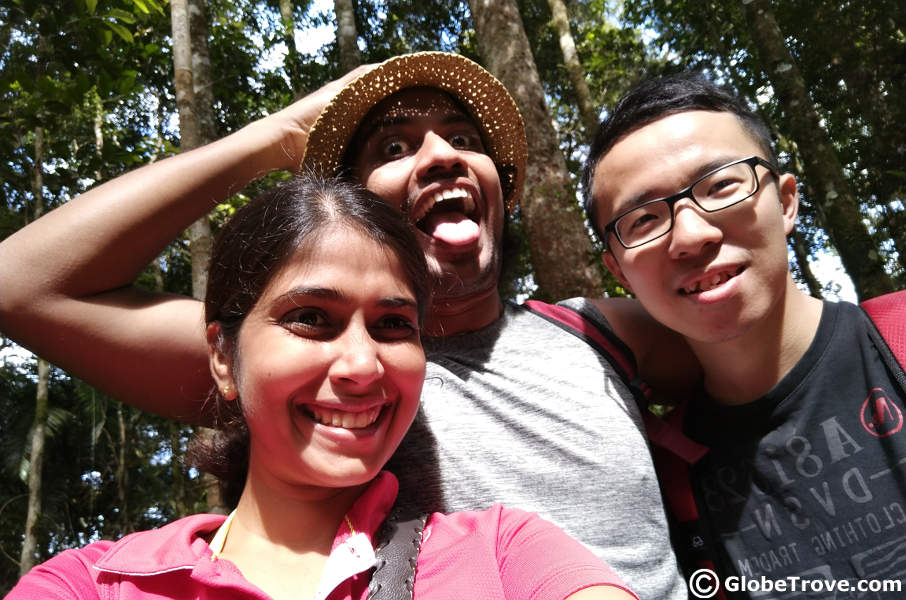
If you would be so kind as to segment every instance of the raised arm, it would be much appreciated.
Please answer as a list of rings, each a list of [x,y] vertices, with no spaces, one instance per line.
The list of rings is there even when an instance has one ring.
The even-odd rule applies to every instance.
[[[137,276],[184,228],[251,181],[275,169],[298,170],[309,128],[325,104],[344,84],[368,69],[362,66],[281,111],[253,123],[219,141],[139,169],[90,190],[13,234],[0,244],[0,330],[27,348],[124,402],[155,413],[189,422],[201,422],[201,405],[211,385],[204,332],[202,303],[191,298],[140,291],[131,285]]]

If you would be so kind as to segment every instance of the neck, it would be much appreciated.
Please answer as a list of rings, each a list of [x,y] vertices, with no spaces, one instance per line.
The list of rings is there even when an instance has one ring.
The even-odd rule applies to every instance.
[[[425,334],[431,337],[443,337],[478,330],[488,326],[500,318],[503,306],[495,286],[467,296],[454,298],[444,297],[438,297],[434,299],[424,325]]]
[[[711,343],[689,340],[689,344],[703,366],[705,390],[714,401],[727,405],[737,405],[751,402],[768,393],[800,360],[813,340],[818,328],[822,310],[822,302],[809,296],[797,288],[790,277],[785,291],[772,313],[741,335],[726,341]]]
[[[321,488],[291,489],[254,478],[251,470],[220,556],[234,563],[248,580],[264,590],[269,596],[278,600],[285,598],[312,597],[317,589],[336,534],[342,523],[345,515],[362,492],[363,486],[334,489]]]
[[[236,510],[236,515],[225,544],[224,553],[248,553],[250,549],[268,546],[285,554],[303,554],[311,552],[328,555],[336,533],[348,511],[362,492],[364,486],[345,488],[315,488],[286,490],[255,478],[251,471]]]

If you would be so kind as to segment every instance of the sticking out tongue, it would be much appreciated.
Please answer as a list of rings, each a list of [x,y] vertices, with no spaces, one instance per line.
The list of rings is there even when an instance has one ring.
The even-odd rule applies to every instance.
[[[460,212],[438,212],[427,215],[422,224],[423,230],[435,239],[451,245],[465,245],[475,242],[479,235],[479,225]]]

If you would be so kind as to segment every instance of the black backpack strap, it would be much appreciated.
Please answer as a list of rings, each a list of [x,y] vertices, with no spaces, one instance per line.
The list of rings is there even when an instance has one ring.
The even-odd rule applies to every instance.
[[[385,521],[378,536],[375,553],[376,562],[369,586],[367,598],[377,600],[412,600],[416,566],[422,540],[422,535],[428,515],[424,513],[415,516],[402,514],[394,509]]]
[[[868,316],[874,327],[870,330],[870,334],[901,389],[906,393],[906,291],[900,291],[873,298],[862,303],[861,307]]]

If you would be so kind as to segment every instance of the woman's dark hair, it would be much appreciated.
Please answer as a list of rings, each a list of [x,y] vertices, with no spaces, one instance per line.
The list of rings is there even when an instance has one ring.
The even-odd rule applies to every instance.
[[[686,72],[649,79],[637,84],[621,97],[600,125],[591,144],[581,180],[584,207],[592,228],[603,241],[603,232],[599,230],[596,204],[592,191],[595,168],[604,155],[623,137],[666,116],[679,113],[699,110],[731,113],[736,117],[753,140],[763,148],[764,158],[773,164],[777,163],[770,132],[763,120],[735,95],[711,82],[701,72]]]
[[[206,323],[219,322],[221,333],[218,343],[224,353],[236,361],[237,339],[241,325],[277,272],[298,249],[315,245],[326,230],[332,226],[344,227],[364,235],[385,247],[399,260],[417,301],[419,321],[423,320],[429,301],[429,278],[424,254],[411,227],[393,207],[360,185],[309,173],[285,182],[260,195],[238,211],[221,230],[213,246],[204,305]],[[207,438],[195,437],[188,453],[190,463],[199,469],[219,477],[224,500],[231,507],[237,504],[245,482],[248,466],[249,432],[239,405],[242,400],[226,401],[215,387],[211,393],[216,405],[217,432]]]

